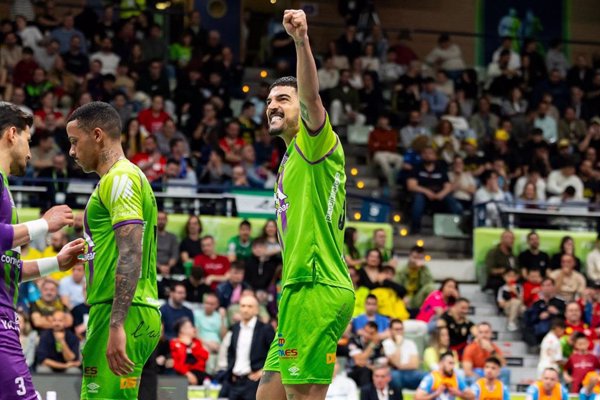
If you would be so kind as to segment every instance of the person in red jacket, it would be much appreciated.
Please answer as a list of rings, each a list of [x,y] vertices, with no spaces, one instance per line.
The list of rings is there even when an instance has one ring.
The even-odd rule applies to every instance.
[[[175,330],[178,336],[170,341],[170,349],[174,364],[173,368],[180,375],[186,376],[190,385],[197,385],[202,384],[205,378],[210,377],[206,372],[206,363],[209,357],[209,353],[203,346],[201,340],[197,338],[196,329],[188,318],[182,318],[175,323]]]
[[[543,278],[540,270],[536,269],[531,269],[527,274],[527,280],[523,284],[523,301],[526,307],[529,308],[537,301],[539,300],[539,295],[541,288],[541,283]]]
[[[164,123],[171,118],[164,110],[164,101],[163,96],[157,94],[152,97],[151,107],[147,109],[142,110],[137,117],[140,124],[146,130],[148,134],[155,134],[163,131]]]
[[[399,135],[397,131],[391,127],[389,116],[382,115],[378,117],[377,125],[369,134],[368,142],[369,154],[375,164],[379,166],[389,186],[394,187],[396,182],[397,176],[402,167],[403,161],[403,157],[399,154],[398,147],[398,139]]]

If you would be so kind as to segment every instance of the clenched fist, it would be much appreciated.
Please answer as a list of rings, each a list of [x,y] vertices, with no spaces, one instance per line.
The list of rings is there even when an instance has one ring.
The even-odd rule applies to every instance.
[[[308,29],[306,16],[303,10],[284,10],[283,24],[286,31],[293,39],[297,43],[302,41],[307,38],[307,31]]]

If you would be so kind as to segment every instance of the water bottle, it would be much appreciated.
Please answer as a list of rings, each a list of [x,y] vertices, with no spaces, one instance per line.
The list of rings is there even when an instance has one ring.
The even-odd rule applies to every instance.
[[[210,378],[206,377],[203,381],[202,388],[204,399],[209,400],[210,398],[210,390],[211,382]]]

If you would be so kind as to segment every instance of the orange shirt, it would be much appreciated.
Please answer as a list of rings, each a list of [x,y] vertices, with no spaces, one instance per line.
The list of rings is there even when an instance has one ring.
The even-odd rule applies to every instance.
[[[468,361],[472,363],[472,368],[484,368],[486,359],[493,355],[492,353],[485,350],[480,346],[478,342],[473,342],[466,346],[463,355],[463,362]],[[494,344],[492,344],[495,353],[494,355],[501,358],[503,357],[500,349]]]

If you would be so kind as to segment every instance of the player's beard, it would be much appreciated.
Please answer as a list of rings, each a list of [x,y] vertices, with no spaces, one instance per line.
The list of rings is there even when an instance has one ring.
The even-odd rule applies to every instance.
[[[14,160],[10,167],[10,174],[14,176],[23,176],[26,174],[27,164],[27,160],[26,160],[22,163],[19,159],[15,159],[17,160]]]

